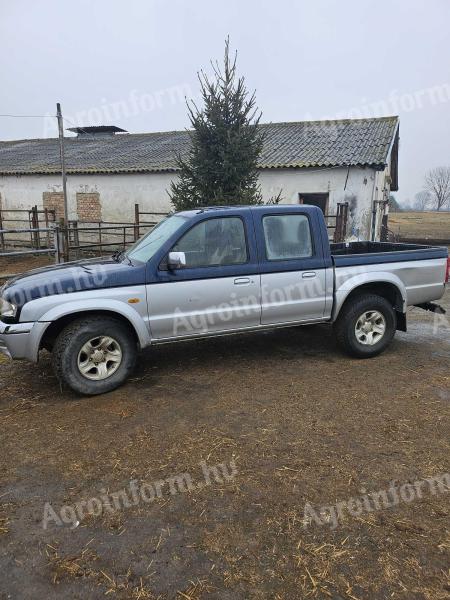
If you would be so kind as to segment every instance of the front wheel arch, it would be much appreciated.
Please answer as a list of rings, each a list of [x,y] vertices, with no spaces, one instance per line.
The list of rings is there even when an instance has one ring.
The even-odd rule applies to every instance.
[[[98,317],[110,317],[120,322],[129,329],[130,333],[134,336],[136,342],[140,347],[140,342],[138,334],[134,326],[127,318],[120,314],[113,311],[105,310],[88,310],[69,314],[62,316],[50,324],[45,331],[40,341],[39,350],[45,349],[51,352],[55,342],[61,331],[74,322],[81,318]]]

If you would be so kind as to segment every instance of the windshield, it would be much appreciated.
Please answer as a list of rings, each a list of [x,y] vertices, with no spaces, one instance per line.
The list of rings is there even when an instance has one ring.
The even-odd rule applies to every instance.
[[[149,232],[136,242],[126,253],[126,257],[142,262],[146,262],[151,259],[167,240],[186,222],[186,218],[180,216],[174,215],[164,219]]]

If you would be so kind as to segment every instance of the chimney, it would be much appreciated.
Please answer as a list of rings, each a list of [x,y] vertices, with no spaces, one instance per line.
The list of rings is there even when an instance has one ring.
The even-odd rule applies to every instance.
[[[99,138],[110,137],[114,136],[116,133],[121,132],[127,133],[126,131],[116,126],[111,126],[95,126],[77,127],[69,128],[66,130],[76,133],[78,138],[81,138],[86,140],[90,140]]]

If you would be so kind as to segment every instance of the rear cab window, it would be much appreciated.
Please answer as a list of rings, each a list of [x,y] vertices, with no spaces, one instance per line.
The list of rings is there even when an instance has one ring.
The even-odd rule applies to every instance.
[[[263,217],[263,229],[265,245],[266,259],[269,261],[281,261],[286,260],[308,258],[313,256],[313,246],[310,225],[308,217],[303,214],[279,214],[277,215],[267,215]]]

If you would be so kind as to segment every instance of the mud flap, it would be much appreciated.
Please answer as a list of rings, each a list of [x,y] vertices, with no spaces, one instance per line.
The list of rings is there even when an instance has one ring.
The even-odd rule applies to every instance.
[[[397,325],[396,326],[396,330],[407,332],[407,318],[406,313],[404,313],[400,311],[396,311],[396,321]]]

